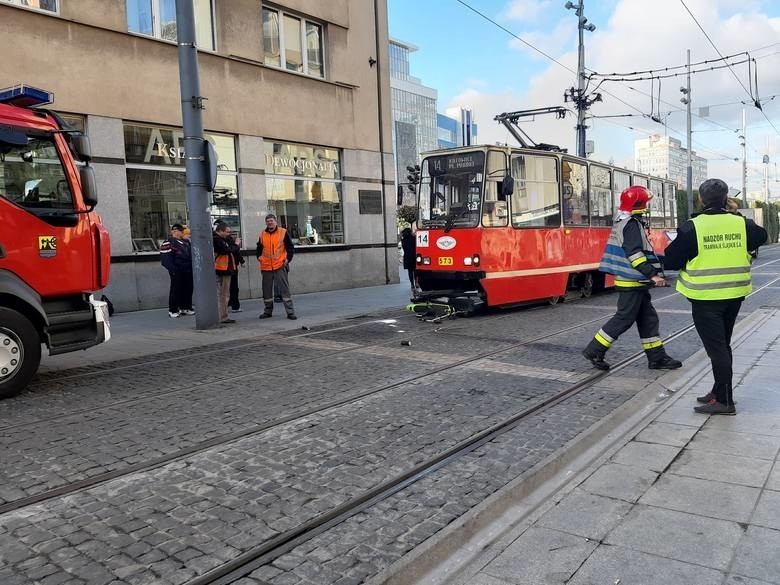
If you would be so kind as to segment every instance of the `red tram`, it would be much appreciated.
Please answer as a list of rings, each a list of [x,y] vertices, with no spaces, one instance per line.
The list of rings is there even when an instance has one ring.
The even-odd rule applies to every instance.
[[[421,163],[416,229],[417,273],[422,299],[442,298],[459,309],[470,310],[481,305],[504,306],[545,299],[554,304],[572,288],[585,295],[613,284],[613,277],[597,270],[609,235],[621,192],[632,184],[648,187],[653,194],[647,215],[651,228],[651,242],[660,257],[675,233],[675,186],[673,182],[566,154],[531,149],[494,146],[472,146],[436,151],[425,155]]]

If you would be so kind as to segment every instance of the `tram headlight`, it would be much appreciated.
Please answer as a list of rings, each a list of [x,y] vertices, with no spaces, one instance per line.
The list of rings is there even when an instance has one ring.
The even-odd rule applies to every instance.
[[[472,264],[472,258],[470,257],[465,257],[463,260],[464,265],[467,266],[471,266]]]
[[[430,265],[431,263],[431,258],[429,257],[423,257],[422,259],[422,263],[425,265]]]
[[[416,263],[419,264],[423,263],[423,258],[419,253],[416,257]]]
[[[480,258],[479,254],[474,254],[472,258],[472,262],[474,266],[478,266],[480,263]]]

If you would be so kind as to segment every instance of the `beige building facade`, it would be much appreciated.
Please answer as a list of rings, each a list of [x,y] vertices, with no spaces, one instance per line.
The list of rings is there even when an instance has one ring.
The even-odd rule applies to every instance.
[[[242,238],[248,259],[240,273],[241,297],[260,297],[260,274],[252,251],[267,212],[275,212],[297,245],[290,277],[293,294],[397,282],[394,167],[392,143],[386,0],[281,0],[272,4],[257,0],[194,0],[198,38],[201,93],[206,99],[203,119],[206,136],[219,154],[219,178],[209,201],[212,218],[226,221]],[[98,208],[112,238],[112,279],[106,293],[121,311],[161,307],[167,303],[168,279],[159,262],[159,246],[172,223],[188,221],[184,192],[184,159],[177,47],[175,41],[175,0],[0,0],[0,31],[5,54],[0,64],[0,87],[23,83],[55,92],[54,108],[75,126],[82,126],[91,138],[100,199]]]
[[[677,184],[677,189],[685,189],[687,182],[687,149],[684,148],[679,140],[666,136],[652,135],[645,139],[637,139],[634,143],[634,170],[644,173],[674,180]],[[707,160],[697,155],[695,151],[691,151],[692,185],[695,190],[707,177]]]

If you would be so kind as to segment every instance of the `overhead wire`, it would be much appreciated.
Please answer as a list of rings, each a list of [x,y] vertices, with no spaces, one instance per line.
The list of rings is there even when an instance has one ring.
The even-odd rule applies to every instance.
[[[758,98],[752,95],[752,91],[747,89],[743,83],[730,66],[729,68],[731,73],[745,91],[753,101],[755,106],[759,109],[778,135],[780,136],[780,132],[764,111]],[[724,58],[715,44],[691,11],[685,3],[685,0],[680,0],[680,2],[704,35],[721,58],[722,60]]]
[[[513,32],[471,5],[464,0],[455,0],[460,4],[485,20],[508,34],[530,48],[561,67],[576,75],[576,71],[519,36]],[[601,90],[605,93],[636,112],[643,117],[648,116],[640,109],[611,92],[606,90]],[[697,143],[700,148],[707,151],[716,153],[720,156],[726,156],[700,143]],[[664,123],[664,127],[683,137],[684,133]],[[615,125],[637,131],[634,128],[613,122],[609,122]],[[766,48],[775,45],[773,44],[761,48]],[[641,93],[645,93],[635,89],[633,90]],[[668,102],[662,102],[670,105]]]

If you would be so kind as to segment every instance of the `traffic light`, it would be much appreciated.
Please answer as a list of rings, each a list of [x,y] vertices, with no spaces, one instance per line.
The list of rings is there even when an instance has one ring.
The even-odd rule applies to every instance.
[[[419,165],[410,165],[406,167],[409,173],[407,176],[408,184],[408,188],[410,192],[415,193],[417,192],[417,186],[420,182],[420,172],[421,170]]]

